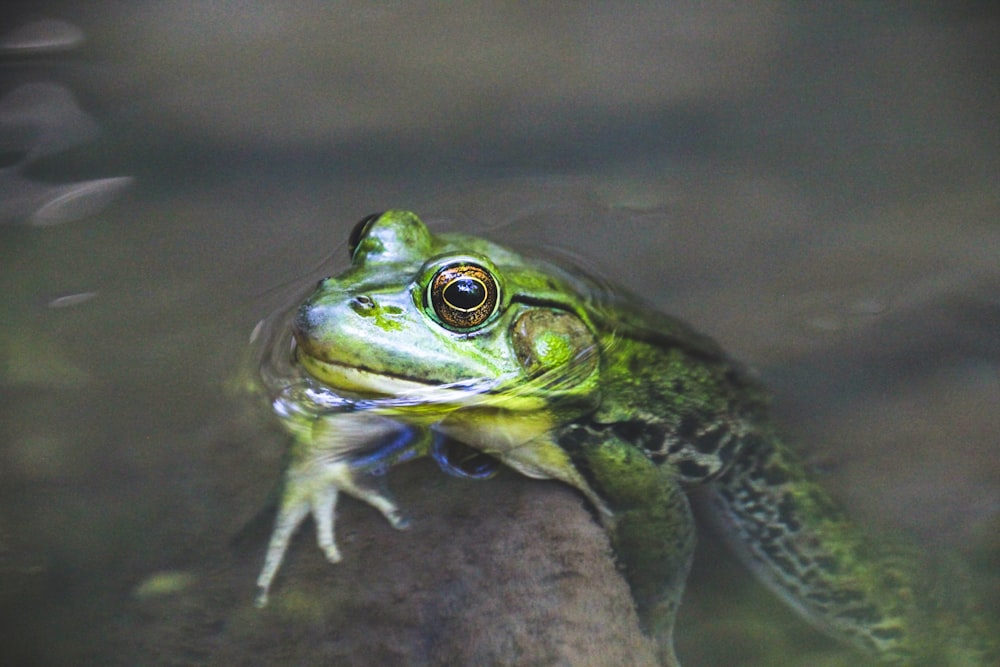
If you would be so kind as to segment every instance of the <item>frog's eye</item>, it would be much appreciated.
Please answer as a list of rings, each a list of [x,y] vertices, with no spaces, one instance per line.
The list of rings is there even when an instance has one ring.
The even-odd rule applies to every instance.
[[[356,250],[362,239],[372,224],[382,216],[381,212],[368,215],[359,221],[353,228],[349,236],[348,245],[349,256],[353,258]]]
[[[433,276],[428,288],[429,301],[441,322],[448,327],[461,330],[470,330],[482,326],[497,309],[499,302],[499,285],[492,274],[478,265],[463,263],[442,268]]]

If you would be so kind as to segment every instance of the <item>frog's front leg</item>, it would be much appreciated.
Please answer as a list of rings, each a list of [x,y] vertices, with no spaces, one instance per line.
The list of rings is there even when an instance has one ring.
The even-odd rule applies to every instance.
[[[277,516],[262,570],[257,581],[258,592],[255,603],[260,608],[267,604],[269,590],[293,535],[307,516],[312,515],[316,523],[318,544],[331,564],[342,560],[334,538],[335,509],[339,493],[344,492],[374,507],[397,529],[404,528],[409,524],[385,489],[383,471],[393,465],[426,453],[426,433],[370,413],[349,413],[321,417],[303,434],[297,435],[290,453],[290,461],[286,471]]]
[[[604,521],[617,557],[630,586],[644,631],[656,641],[661,662],[669,667],[680,665],[673,650],[673,628],[690,567],[695,543],[695,528],[688,499],[678,481],[668,468],[658,466],[636,447],[604,432],[584,427],[572,427],[559,436],[559,444],[569,453],[574,469],[589,487],[582,490],[604,510]]]

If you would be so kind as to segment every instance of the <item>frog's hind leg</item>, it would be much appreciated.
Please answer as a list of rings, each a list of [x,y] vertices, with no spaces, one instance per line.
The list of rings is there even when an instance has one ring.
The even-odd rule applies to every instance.
[[[733,547],[760,579],[807,619],[830,635],[852,644],[889,664],[977,667],[1000,665],[1000,632],[977,611],[975,598],[953,590],[951,576],[942,580],[935,564],[917,549],[886,536],[876,540],[866,534],[847,517],[776,436],[768,432],[750,436],[738,461],[709,487],[714,520]]]
[[[754,434],[747,438],[741,458],[708,488],[712,518],[733,549],[768,587],[819,628],[872,654],[882,657],[893,655],[909,658],[905,610],[909,575],[904,569],[905,562],[892,563],[865,537],[776,437],[770,434]]]

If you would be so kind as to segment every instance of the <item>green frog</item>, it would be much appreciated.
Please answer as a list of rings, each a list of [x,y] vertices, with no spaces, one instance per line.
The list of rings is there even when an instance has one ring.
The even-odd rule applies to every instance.
[[[413,212],[392,210],[361,219],[349,238],[350,268],[321,282],[291,318],[289,339],[274,354],[291,356],[272,403],[293,436],[276,522],[258,581],[257,605],[263,606],[292,535],[308,515],[314,517],[319,545],[330,562],[342,560],[334,536],[334,509],[341,492],[371,504],[397,529],[408,523],[385,488],[385,470],[418,456],[431,456],[448,472],[468,477],[488,477],[502,463],[529,477],[559,480],[581,491],[600,517],[634,597],[644,631],[656,640],[663,665],[677,665],[671,635],[696,542],[688,489],[706,486],[712,515],[741,557],[765,584],[816,626],[891,665],[998,665],[996,637],[966,603],[941,594],[910,550],[878,544],[853,525],[780,438],[768,414],[768,396],[755,379],[709,338],[631,296],[577,270],[526,256],[488,240],[460,234],[433,234]]]

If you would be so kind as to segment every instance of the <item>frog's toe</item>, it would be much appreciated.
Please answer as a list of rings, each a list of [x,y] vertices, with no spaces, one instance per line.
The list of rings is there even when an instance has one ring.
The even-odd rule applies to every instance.
[[[258,591],[255,600],[255,605],[260,608],[267,604],[269,590],[286,552],[292,536],[309,512],[309,503],[302,499],[295,502],[283,502],[279,510],[268,547],[264,565],[258,577],[257,584]]]
[[[335,544],[330,544],[328,545],[321,545],[326,558],[330,563],[335,564],[339,563],[343,558]]]
[[[340,490],[362,501],[378,510],[387,521],[396,529],[403,529],[408,528],[410,524],[409,520],[391,497],[385,485],[384,477],[366,474],[360,474],[346,467],[338,474],[336,484]]]
[[[312,515],[317,526],[317,541],[327,560],[333,563],[339,562],[342,557],[336,545],[334,534],[334,521],[338,492],[338,488],[335,481],[314,476],[290,471],[286,478],[286,485],[268,547],[264,565],[257,581],[258,591],[255,603],[259,607],[266,605],[270,587],[288,549],[291,539],[307,516]]]
[[[383,513],[383,514],[392,527],[398,530],[405,530],[410,528],[411,523],[409,518],[397,508],[388,513]]]
[[[311,511],[317,526],[317,541],[327,560],[332,563],[337,563],[341,561],[342,557],[336,545],[334,534],[335,507],[337,498],[337,489],[332,486],[321,488],[315,493],[311,503]]]
[[[318,545],[329,562],[338,564],[343,558],[336,544],[334,527],[338,496],[342,491],[376,508],[395,529],[409,528],[409,520],[390,497],[382,478],[354,470],[347,462],[337,461],[318,466],[302,465],[291,468],[286,475],[284,493],[269,544],[264,565],[257,581],[258,593],[255,602],[259,608],[267,604],[269,590],[294,534],[308,515],[312,515],[316,524],[316,536]]]

